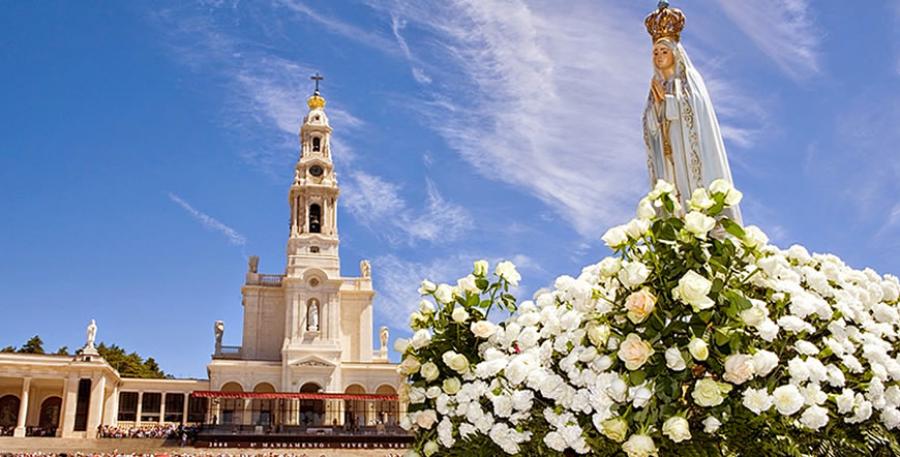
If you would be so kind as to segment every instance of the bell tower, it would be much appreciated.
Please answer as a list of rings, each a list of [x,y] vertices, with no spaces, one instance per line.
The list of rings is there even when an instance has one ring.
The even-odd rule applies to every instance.
[[[311,78],[317,83],[314,93],[307,101],[309,111],[303,120],[299,135],[300,145],[300,156],[295,168],[295,176],[289,192],[290,215],[290,233],[287,250],[288,263],[286,270],[287,277],[301,277],[306,269],[313,268],[321,269],[331,277],[339,277],[339,240],[337,230],[337,203],[339,187],[335,176],[331,152],[331,128],[324,109],[326,102],[319,92],[319,83],[323,78],[317,74]]]

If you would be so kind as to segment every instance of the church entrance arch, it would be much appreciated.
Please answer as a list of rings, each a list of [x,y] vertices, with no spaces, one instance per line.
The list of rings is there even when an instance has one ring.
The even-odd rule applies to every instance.
[[[274,421],[275,399],[255,399],[251,401],[252,420],[254,425],[261,425],[265,426],[272,425]],[[271,383],[265,382],[261,382],[254,387],[253,392],[258,393],[276,393],[275,387]]]
[[[375,405],[377,420],[388,427],[393,427],[399,424],[399,401],[383,400],[378,400]],[[376,389],[376,394],[381,395],[397,395],[395,388],[389,385],[381,385]]]
[[[18,397],[14,395],[7,395],[0,398],[0,431],[4,434],[8,429],[11,436],[12,430],[17,424],[18,414],[20,406],[20,401]]]
[[[244,399],[239,399],[225,398],[220,400],[221,402],[220,408],[221,416],[218,423],[225,424],[241,424],[243,421],[244,403]],[[226,392],[243,392],[242,386],[236,382],[228,382],[221,387],[221,391]]]
[[[366,405],[366,401],[362,400],[344,400],[344,418],[343,423],[346,429],[356,431],[368,424]],[[344,389],[346,394],[365,394],[365,388],[357,383]]]
[[[299,416],[300,424],[308,426],[320,426],[324,424],[325,416],[325,404],[324,400],[316,400],[304,399],[299,401]],[[302,385],[300,389],[300,393],[321,393],[322,387],[318,384],[313,382],[309,382]]]
[[[39,427],[46,431],[53,431],[54,433],[58,426],[62,402],[61,397],[56,396],[52,396],[45,399],[41,404],[39,414]]]

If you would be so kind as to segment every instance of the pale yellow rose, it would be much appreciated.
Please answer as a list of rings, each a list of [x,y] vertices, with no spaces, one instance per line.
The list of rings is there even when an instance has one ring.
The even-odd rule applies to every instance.
[[[644,341],[636,334],[630,333],[618,347],[618,358],[624,362],[627,369],[632,370],[637,370],[641,368],[653,354],[654,350],[648,342]]]

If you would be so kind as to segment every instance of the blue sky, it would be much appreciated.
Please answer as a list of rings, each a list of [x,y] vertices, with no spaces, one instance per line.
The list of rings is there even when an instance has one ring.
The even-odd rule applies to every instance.
[[[270,2],[5,2],[0,25],[0,239],[0,345],[19,344],[39,333],[49,348],[81,345],[88,320],[98,319],[98,338],[156,358],[168,373],[202,378],[213,346],[213,321],[226,321],[225,344],[240,344],[240,289],[248,255],[259,254],[261,272],[283,273],[288,219],[287,193],[297,155],[296,133],[311,89],[310,74],[320,70],[335,135],[335,155],[342,191],[339,219],[343,273],[356,276],[360,258],[372,259],[376,290],[376,326],[389,325],[401,337],[421,277],[450,281],[467,272],[476,258],[515,260],[524,276],[522,296],[607,254],[598,237],[611,225],[626,222],[647,185],[640,121],[650,75],[649,40],[641,24],[653,1],[322,1],[281,0]],[[834,252],[856,267],[870,266],[881,272],[900,272],[900,128],[900,5],[895,1],[831,2],[804,0],[674,1],[689,17],[682,41],[706,79],[722,124],[736,185],[745,192],[744,220],[762,227],[781,247],[800,242],[816,252]]]

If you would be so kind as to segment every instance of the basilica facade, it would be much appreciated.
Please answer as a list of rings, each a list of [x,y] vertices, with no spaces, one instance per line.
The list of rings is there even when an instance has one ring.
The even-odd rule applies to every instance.
[[[396,394],[400,381],[395,364],[388,363],[388,329],[373,330],[373,290],[371,265],[362,259],[358,275],[343,275],[340,265],[337,207],[340,190],[334,170],[330,127],[323,98],[317,89],[307,102],[309,110],[300,127],[300,153],[288,195],[290,218],[285,271],[281,274],[263,274],[258,271],[258,257],[250,257],[242,293],[243,317],[240,346],[222,345],[227,323],[217,321],[214,325],[215,348],[207,368],[208,380],[144,379],[124,378],[93,350],[92,329],[88,329],[88,342],[76,357],[26,354],[0,354],[0,433],[7,429],[14,436],[45,434],[67,437],[94,437],[102,426],[203,423],[261,426],[340,426],[348,423],[367,425],[395,422],[400,412]]]

